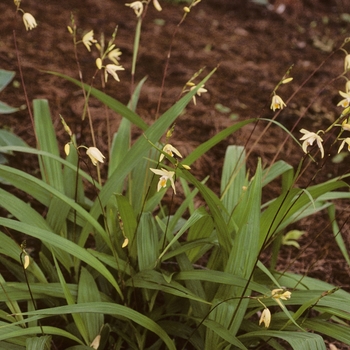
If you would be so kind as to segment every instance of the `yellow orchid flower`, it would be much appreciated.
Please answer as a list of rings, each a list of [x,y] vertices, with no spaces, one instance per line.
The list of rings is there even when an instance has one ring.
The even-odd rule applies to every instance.
[[[86,153],[90,158],[93,164],[94,165],[96,166],[98,162],[103,163],[104,163],[104,160],[105,156],[101,153],[99,149],[95,147],[89,147],[86,152]]]
[[[271,104],[270,109],[272,109],[274,112],[277,109],[282,109],[287,106],[286,105],[282,99],[279,95],[273,95]]]
[[[302,129],[299,131],[305,135],[299,139],[304,141],[302,145],[302,148],[305,153],[308,153],[307,148],[308,146],[312,146],[315,140],[317,142],[317,146],[318,146],[321,152],[321,156],[323,159],[324,155],[324,151],[322,143],[323,141],[321,137],[317,134],[313,132],[307,131],[306,129]]]
[[[175,173],[176,172],[170,171],[165,170],[167,169],[158,169],[150,168],[151,171],[157,175],[159,175],[161,176],[158,183],[157,187],[157,191],[159,192],[161,188],[165,188],[167,184],[167,181],[170,180],[172,188],[173,188],[175,195],[176,193],[176,191],[173,177]]]

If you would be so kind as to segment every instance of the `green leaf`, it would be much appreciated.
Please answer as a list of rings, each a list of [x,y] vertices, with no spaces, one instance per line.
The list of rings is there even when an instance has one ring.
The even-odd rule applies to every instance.
[[[163,329],[151,319],[144,315],[128,307],[114,303],[100,302],[102,303],[94,302],[80,304],[70,305],[39,310],[23,314],[26,315],[31,316],[24,321],[28,322],[34,319],[38,319],[48,316],[77,313],[100,313],[106,315],[110,315],[118,319],[127,319],[138,324],[159,336],[163,341],[169,350],[177,350],[173,342]],[[47,334],[52,334],[52,327],[44,327],[44,332]],[[40,330],[36,329],[36,333],[40,333]],[[0,340],[5,339],[0,336]],[[37,326],[32,328],[38,328]],[[80,341],[79,343],[83,345]]]
[[[95,269],[109,281],[114,287],[122,299],[123,295],[118,284],[112,275],[106,267],[102,263],[83,248],[74,243],[51,232],[43,229],[41,229],[34,225],[34,226],[13,220],[0,217],[0,224],[11,229],[16,230],[20,232],[25,233],[33,237],[35,237],[52,246],[61,249],[66,252],[83,261]]]
[[[334,236],[339,248],[342,253],[344,258],[349,266],[350,266],[350,258],[344,241],[342,235],[342,233],[338,225],[336,218],[335,211],[335,207],[333,203],[332,205],[328,207],[328,214],[332,225],[332,229]]]
[[[13,133],[3,129],[0,129],[0,147],[7,146],[12,146],[29,147],[26,142],[25,142],[19,137],[14,134]],[[4,153],[12,154],[14,154],[10,151],[6,152]]]
[[[41,333],[43,329],[45,334],[56,335],[70,339],[78,343],[79,344],[83,345],[80,339],[79,339],[70,333],[62,329],[48,326],[44,326],[43,325],[41,329],[39,326],[27,328],[17,327],[14,326],[8,327],[1,321],[0,325],[4,327],[0,327],[0,340],[14,340],[21,337],[25,337],[26,340],[28,336],[34,336]],[[34,312],[37,313],[37,311]]]
[[[12,107],[5,103],[1,101],[0,102],[0,114],[10,114],[15,112],[19,110],[19,108]]]
[[[265,330],[260,331],[250,332],[244,335],[238,337],[238,339],[244,342],[244,340],[249,339],[259,338],[267,342],[270,337],[275,338],[283,339],[291,345],[293,349],[298,350],[326,350],[326,346],[322,337],[316,334],[304,332],[295,332],[281,331]]]
[[[158,246],[159,240],[159,236],[156,224],[152,214],[150,213],[143,212],[140,219],[137,232],[137,253],[139,269],[141,271],[154,267],[156,263],[159,249]]]
[[[26,343],[26,350],[50,350],[51,348],[51,336],[45,335],[44,336],[27,338]]]
[[[11,82],[15,75],[15,72],[13,71],[11,71],[0,69],[0,92]]]
[[[98,288],[94,279],[91,275],[86,268],[82,267],[80,273],[78,286],[78,290],[77,303],[101,302],[101,300]],[[85,325],[88,335],[89,345],[99,333],[104,322],[104,318],[103,314],[99,313],[82,313],[80,315]]]

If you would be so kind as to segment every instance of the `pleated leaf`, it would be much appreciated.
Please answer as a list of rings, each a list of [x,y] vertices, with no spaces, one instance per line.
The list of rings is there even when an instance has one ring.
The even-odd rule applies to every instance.
[[[77,313],[100,313],[106,315],[110,315],[115,318],[120,319],[127,319],[156,334],[165,344],[169,350],[177,350],[173,342],[163,329],[154,321],[146,316],[126,306],[113,303],[101,302],[102,303],[92,302],[90,303],[77,304],[39,310],[29,313],[23,313],[29,316],[26,321],[30,321],[47,316],[59,315]],[[30,329],[24,329],[28,332],[17,332],[18,335],[31,334],[33,329],[36,330],[36,333],[41,333],[37,326]],[[54,327],[44,327],[44,332],[47,334],[56,334],[58,333],[53,333]],[[0,340],[7,339],[6,336],[0,336]],[[32,316],[34,315],[41,315],[39,316]]]
[[[95,281],[91,274],[90,274],[86,268],[82,267],[80,273],[78,287],[77,303],[101,302],[101,300],[99,291]],[[99,313],[80,313],[81,318],[85,325],[88,335],[89,345],[99,333],[104,322],[104,318],[103,314]]]

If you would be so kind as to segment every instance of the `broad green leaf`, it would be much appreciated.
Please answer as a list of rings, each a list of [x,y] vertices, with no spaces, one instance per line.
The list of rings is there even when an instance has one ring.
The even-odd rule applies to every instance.
[[[27,338],[26,343],[26,350],[50,350],[51,348],[51,336],[45,335],[43,336],[37,337],[33,337]]]
[[[332,338],[344,344],[350,345],[350,327],[333,323],[325,320],[319,319],[308,319],[303,322],[303,326],[307,328],[316,332]]]
[[[126,306],[114,303],[100,302],[102,303],[92,302],[88,303],[69,305],[39,310],[29,313],[23,313],[29,316],[25,321],[30,321],[34,319],[39,319],[46,316],[49,317],[55,315],[59,315],[77,313],[100,313],[106,315],[110,315],[115,318],[120,319],[127,319],[154,333],[161,338],[169,350],[177,350],[173,342],[163,329],[151,319],[144,315]],[[53,327],[44,327],[44,332],[47,334],[55,334],[51,331]],[[0,340],[7,339],[0,336]],[[35,333],[40,333],[37,328]],[[38,316],[32,316],[34,315],[40,315]]]
[[[28,336],[35,336],[42,333],[40,332],[43,330],[46,335],[57,335],[74,341],[79,344],[83,344],[81,340],[70,333],[62,329],[54,327],[48,326],[42,326],[42,329],[39,326],[35,327],[25,328],[12,326],[8,327],[1,321],[0,326],[0,340],[9,340],[16,339],[23,336],[26,340]],[[37,313],[37,311],[34,312]]]
[[[76,301],[71,294],[61,270],[56,258],[54,254],[53,255],[54,261],[57,271],[59,279],[65,298],[68,305],[74,305]],[[81,336],[86,344],[89,343],[89,336],[87,328],[87,326],[84,322],[80,313],[72,313],[72,317],[74,321],[74,324],[76,328],[79,332]]]
[[[131,143],[131,121],[126,118],[122,118],[121,122],[118,129],[118,132],[114,134],[113,139],[112,145],[110,151],[109,163],[108,170],[108,177],[113,173],[116,168],[120,163],[126,151],[129,150]],[[144,77],[138,84],[128,105],[128,108],[135,112],[141,90],[143,85],[147,78],[148,77]],[[118,189],[117,192],[122,192],[122,189]]]
[[[162,274],[153,270],[144,270],[135,275],[132,279],[129,279],[126,283],[127,286],[133,286],[138,288],[142,288],[154,290],[158,290],[168,294],[173,295],[187,299],[210,305],[209,302],[199,297],[190,290],[179,283],[175,281],[167,282]]]
[[[230,273],[220,271],[208,270],[194,270],[192,271],[183,271],[176,273],[173,277],[174,280],[184,281],[189,280],[197,280],[204,281],[221,284],[225,284],[244,288],[248,285],[249,289],[253,290],[263,295],[268,293],[271,291],[266,286],[244,278],[240,275],[233,275]]]
[[[11,229],[27,234],[49,244],[54,247],[61,249],[75,257],[83,261],[95,269],[107,279],[113,286],[119,294],[122,299],[124,294],[122,294],[119,286],[115,279],[106,267],[97,259],[83,248],[74,243],[51,232],[47,230],[41,229],[35,226],[13,220],[0,217],[0,224]]]
[[[260,331],[250,332],[237,338],[243,342],[243,344],[245,339],[253,338],[259,338],[265,341],[268,341],[270,337],[282,339],[289,343],[293,349],[298,350],[326,350],[326,346],[322,337],[316,334],[305,332],[295,332],[281,331],[265,330]]]
[[[60,154],[56,138],[56,134],[52,122],[48,102],[47,100],[39,99],[35,99],[33,102],[35,131],[39,149],[47,152],[59,157]],[[44,157],[39,157],[39,163],[43,180],[62,193],[65,193],[62,168],[58,162],[51,158],[42,156]],[[48,207],[47,220],[49,224],[56,233],[66,236],[65,228],[66,218],[71,207],[56,197],[53,197]]]
[[[153,268],[156,264],[159,248],[158,246],[159,242],[159,233],[153,217],[150,213],[143,212],[139,220],[139,224],[137,230],[137,255],[138,259],[139,271],[144,271],[142,270]]]
[[[78,287],[77,303],[101,302],[101,300],[98,288],[94,279],[91,275],[86,268],[82,267],[80,273]],[[90,344],[99,333],[104,322],[104,318],[103,314],[99,313],[82,313],[80,315],[85,325],[88,335],[89,340],[88,344]]]

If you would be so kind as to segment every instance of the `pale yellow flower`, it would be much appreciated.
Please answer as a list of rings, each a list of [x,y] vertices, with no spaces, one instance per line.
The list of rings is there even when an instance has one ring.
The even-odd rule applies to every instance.
[[[285,79],[282,81],[282,84],[286,84],[292,81],[293,79],[294,78],[290,77]]]
[[[285,300],[290,299],[291,295],[291,292],[285,290],[280,288],[281,289],[273,289],[271,292],[271,296],[276,299],[280,299]]]
[[[202,93],[206,93],[208,90],[204,88],[204,84],[202,87],[200,87],[196,93],[199,96],[201,96]],[[193,102],[196,106],[196,98],[194,94],[193,98]],[[195,85],[190,88],[191,91],[195,89],[197,86],[195,86]]]
[[[350,70],[350,54],[347,54],[344,60],[344,70],[345,72],[349,70]]]
[[[122,66],[113,64],[107,64],[105,68],[105,82],[107,82],[108,78],[108,74],[112,75],[112,76],[115,80],[119,82],[120,80],[116,72],[116,71],[120,71],[125,69]]]
[[[100,333],[99,335],[97,335],[90,345],[90,347],[94,349],[98,349],[100,344],[101,337]]]
[[[104,158],[105,158],[98,148],[94,147],[89,147],[86,152],[86,153],[90,158],[93,164],[94,165],[96,166],[98,162],[103,163],[104,163]]]
[[[95,64],[96,62],[96,65],[99,70],[102,69],[102,59],[101,58],[97,58]]]
[[[317,142],[317,146],[318,146],[321,152],[321,156],[323,159],[324,155],[324,151],[322,143],[323,141],[321,137],[317,134],[313,132],[310,132],[305,129],[302,129],[299,131],[305,135],[301,137],[300,140],[304,141],[302,145],[302,148],[305,153],[308,153],[307,148],[308,146],[312,146],[315,140]]]
[[[265,308],[261,314],[261,316],[259,322],[259,326],[262,323],[264,323],[265,327],[268,328],[270,324],[271,320],[271,313],[269,309],[267,308]]]
[[[350,131],[350,126],[349,121],[345,119],[342,123],[342,129],[346,131]]]
[[[191,167],[185,164],[182,164],[183,168],[187,170],[190,170],[191,168]]]
[[[282,109],[287,106],[286,105],[282,99],[279,95],[273,95],[271,104],[270,109],[272,109],[274,112],[277,109]]]
[[[83,36],[82,41],[85,46],[90,53],[91,49],[90,47],[92,44],[97,42],[98,41],[93,38],[94,34],[93,30],[91,30]]]
[[[157,187],[157,191],[159,192],[161,188],[165,188],[167,184],[167,181],[170,180],[172,188],[173,188],[175,195],[176,193],[176,191],[173,177],[175,173],[172,171],[168,171],[165,169],[156,169],[150,168],[151,171],[157,175],[159,175],[161,176],[158,183]]]
[[[23,20],[25,27],[27,31],[30,30],[31,30],[38,26],[37,25],[35,18],[29,13],[24,13],[23,16]]]
[[[339,154],[341,150],[342,150],[346,143],[348,147],[348,151],[350,151],[350,138],[347,138],[343,140],[338,150],[338,152]]]
[[[143,3],[140,1],[135,1],[131,3],[126,3],[125,6],[129,6],[132,10],[133,9],[137,17],[140,17],[143,11]]]
[[[159,3],[158,0],[153,0],[153,4],[156,10],[158,11],[162,11],[162,8]]]
[[[123,242],[122,247],[123,248],[127,247],[127,246],[129,242],[128,238],[125,237]]]
[[[24,269],[27,269],[29,267],[30,263],[30,258],[26,253],[24,256],[24,261],[23,265]]]
[[[70,143],[66,143],[64,147],[64,151],[67,156],[69,155],[70,151],[70,144],[72,143],[68,142]]]
[[[107,57],[108,57],[114,64],[119,65],[119,61],[120,57],[122,54],[122,53],[119,48],[117,48],[112,50],[108,53]]]
[[[350,93],[339,91],[339,93],[343,98],[344,96],[344,99],[340,101],[337,105],[338,106],[342,106],[343,108],[347,108],[349,106],[350,102]]]
[[[170,144],[166,144],[163,148],[163,152],[167,153],[167,154],[172,157],[174,156],[174,152],[178,157],[182,158],[182,156],[178,150]],[[159,160],[160,163],[164,158],[164,154],[161,154]]]

